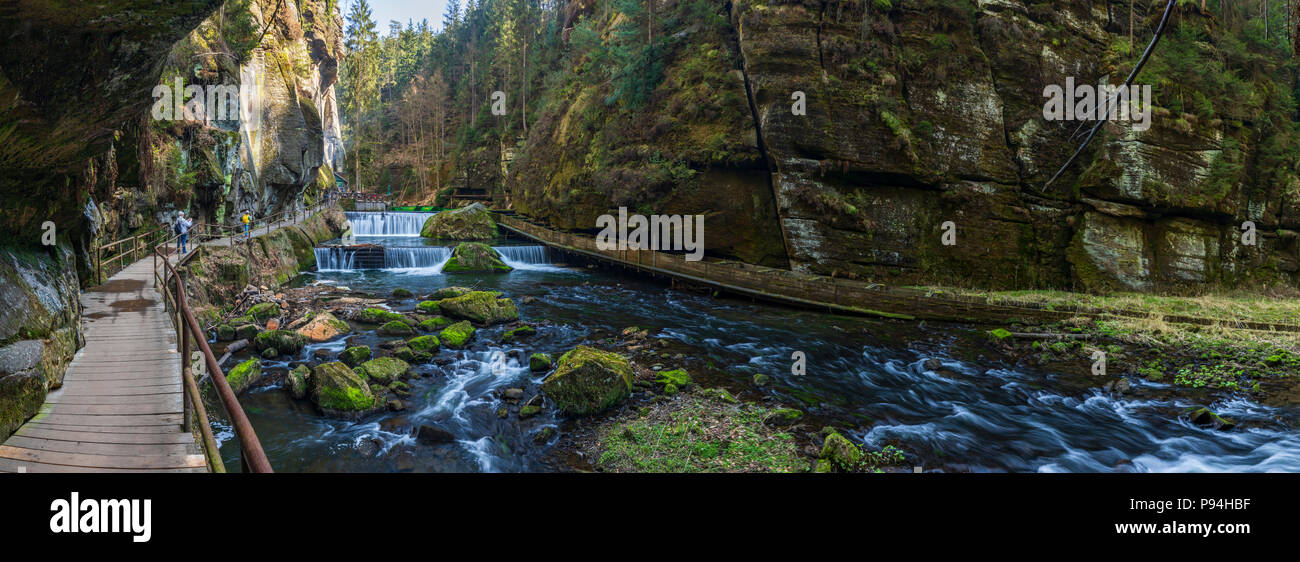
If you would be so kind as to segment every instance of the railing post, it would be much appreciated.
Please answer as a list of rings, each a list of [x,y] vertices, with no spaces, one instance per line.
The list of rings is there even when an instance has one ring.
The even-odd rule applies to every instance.
[[[182,325],[178,332],[178,336],[182,341],[181,346],[182,352],[181,356],[182,376],[182,382],[191,376],[190,353],[189,339],[186,335],[188,326]],[[186,432],[192,432],[192,427],[190,417],[190,401],[191,397],[188,385],[183,385],[183,427]],[[179,286],[179,273],[177,276]]]
[[[182,287],[180,276],[178,271],[173,270],[173,275],[175,279],[174,298],[176,302],[175,310],[176,316],[177,329],[183,340],[184,330],[183,326],[184,322],[182,315],[180,303],[182,297],[183,285]],[[178,340],[177,351],[181,351],[180,343]]]

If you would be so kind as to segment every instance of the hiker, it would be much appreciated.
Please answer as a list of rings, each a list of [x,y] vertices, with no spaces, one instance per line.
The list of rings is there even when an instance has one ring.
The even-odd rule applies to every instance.
[[[187,246],[188,230],[192,225],[192,221],[186,219],[183,212],[178,212],[177,218],[174,225],[175,232],[179,237],[177,247],[181,255],[187,253]]]
[[[241,221],[243,225],[243,231],[247,239],[250,236],[249,231],[250,224],[251,222],[251,218],[248,212],[249,211],[245,211],[241,217]]]

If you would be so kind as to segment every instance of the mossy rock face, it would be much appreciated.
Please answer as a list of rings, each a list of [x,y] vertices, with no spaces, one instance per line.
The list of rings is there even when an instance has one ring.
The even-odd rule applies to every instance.
[[[315,366],[311,376],[311,399],[327,414],[350,417],[376,410],[383,406],[383,401],[375,396],[363,378],[341,362],[330,362]]]
[[[525,325],[505,332],[502,336],[501,341],[503,343],[507,343],[522,337],[530,336],[536,333],[535,327]]]
[[[403,322],[407,319],[402,315],[398,313],[378,308],[371,307],[364,310],[357,315],[356,319],[360,322],[377,325],[395,321]]]
[[[473,291],[473,289],[471,288],[459,286],[452,286],[439,289],[430,296],[430,299],[435,301],[450,298],[457,297]]]
[[[442,316],[437,316],[423,320],[419,325],[420,329],[430,332],[439,330],[453,323],[452,320]]]
[[[541,388],[555,403],[560,410],[568,414],[585,415],[597,413],[617,404],[629,395],[632,387],[632,368],[627,359],[615,353],[611,353],[580,345],[566,353],[560,358],[555,372],[546,378]]]
[[[843,470],[851,470],[860,462],[862,455],[859,447],[837,432],[829,434],[825,439],[819,457],[824,460]]]
[[[677,387],[684,387],[690,384],[692,380],[688,372],[683,369],[676,369],[668,371],[662,371],[656,374],[655,382],[666,385],[671,384]]]
[[[445,346],[451,348],[459,348],[464,347],[473,336],[476,330],[470,322],[466,321],[461,321],[447,327],[440,332],[439,337],[440,342]]]
[[[442,273],[503,273],[508,272],[513,269],[505,264],[498,253],[486,244],[475,242],[465,242],[456,246],[451,257],[443,267]]]
[[[485,291],[475,291],[456,297],[442,300],[438,302],[439,310],[445,315],[450,317],[468,320],[481,325],[490,325],[518,320],[518,311],[513,301],[508,298],[499,298],[502,293]]]
[[[436,336],[432,335],[418,336],[407,341],[407,344],[415,351],[434,353],[438,351],[440,347],[440,343]]]
[[[427,219],[421,230],[421,236],[426,238],[456,240],[491,240],[497,238],[498,234],[497,226],[488,208],[480,203],[476,203],[457,210],[439,212]]]
[[[260,359],[256,358],[251,358],[238,364],[229,371],[226,375],[227,382],[235,394],[239,394],[248,388],[260,379],[262,374],[262,368]]]
[[[314,342],[324,342],[351,331],[350,326],[327,311],[315,313],[309,322],[296,330],[301,335]]]
[[[270,302],[265,302],[254,305],[249,309],[247,314],[258,321],[264,321],[281,315],[281,310],[278,304]]]
[[[251,323],[249,324],[243,324],[235,327],[236,337],[239,339],[253,340],[257,335],[259,330],[257,326]]]
[[[414,329],[408,324],[402,321],[392,321],[386,323],[378,329],[379,333],[386,335],[394,335],[399,336],[406,335],[410,335],[415,333]]]
[[[311,372],[305,364],[299,364],[290,371],[286,377],[286,388],[294,399],[305,399],[309,387]]]
[[[531,371],[536,372],[549,370],[553,364],[553,359],[550,354],[542,353],[532,353],[529,358],[529,367]]]
[[[356,346],[345,349],[339,356],[339,360],[350,367],[356,367],[371,357],[371,349],[367,346]]]
[[[287,354],[291,354],[296,353],[302,349],[305,344],[305,338],[296,332],[285,330],[268,330],[257,334],[254,342],[255,348],[260,351],[264,351],[269,348],[273,348],[280,353]]]
[[[365,362],[355,368],[355,372],[362,375],[370,380],[383,384],[388,384],[405,374],[411,368],[407,362],[395,357],[379,357]]]

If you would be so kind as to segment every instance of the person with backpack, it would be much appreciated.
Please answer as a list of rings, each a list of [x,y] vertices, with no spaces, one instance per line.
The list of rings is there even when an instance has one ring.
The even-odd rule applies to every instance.
[[[246,210],[241,217],[241,221],[243,225],[243,230],[246,238],[250,237],[249,230],[251,221],[251,217]]]
[[[179,236],[177,246],[177,248],[182,256],[187,252],[187,246],[188,230],[192,225],[192,221],[186,219],[183,212],[178,212],[177,218],[174,224],[174,231]]]

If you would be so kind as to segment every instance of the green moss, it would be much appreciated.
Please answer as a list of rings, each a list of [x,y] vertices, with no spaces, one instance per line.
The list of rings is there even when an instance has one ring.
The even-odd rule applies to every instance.
[[[408,344],[413,350],[432,353],[438,351],[440,347],[440,343],[436,336],[432,335],[418,336],[407,341]]]
[[[826,437],[819,457],[830,462],[842,470],[854,470],[862,458],[862,453],[859,447],[838,433],[832,433]]]
[[[410,366],[407,362],[395,357],[379,357],[365,362],[355,368],[355,372],[370,380],[385,384],[391,382],[409,371]]]
[[[615,353],[607,352],[580,345],[561,356],[556,369],[542,384],[542,389],[556,404],[559,409],[569,414],[586,415],[604,410],[623,400],[631,393],[632,369],[627,359]]]
[[[439,313],[438,302],[433,300],[419,302],[416,307],[419,312],[427,314],[435,314]]]
[[[296,353],[302,349],[305,344],[305,338],[296,332],[285,330],[268,330],[257,334],[254,342],[256,349],[263,351],[272,347],[280,353],[289,354]]]
[[[367,346],[356,346],[345,349],[339,356],[339,360],[350,367],[356,367],[371,357],[371,349]]]
[[[473,336],[475,332],[475,328],[467,321],[462,321],[451,325],[441,331],[439,337],[440,341],[449,348],[459,348],[464,347]]]
[[[678,387],[683,387],[691,384],[692,380],[688,372],[683,369],[676,369],[668,371],[661,371],[656,374],[655,382],[662,384],[672,384]]]
[[[357,321],[369,324],[384,324],[390,322],[397,321],[401,322],[406,320],[404,316],[398,313],[374,307],[363,310],[357,317]]]
[[[278,304],[271,302],[264,302],[252,306],[248,311],[248,315],[259,321],[265,321],[269,319],[277,317],[281,314],[281,310]]]
[[[730,392],[722,388],[709,388],[702,391],[703,396],[713,398],[728,403],[735,404],[739,402]]]
[[[502,293],[485,291],[473,291],[457,297],[445,299],[438,302],[438,307],[442,314],[455,318],[465,319],[479,324],[488,325],[518,320],[518,312],[513,300],[506,298],[499,298]]]
[[[415,330],[410,325],[403,321],[390,321],[381,326],[378,331],[382,334],[387,335],[395,335],[397,336],[415,334]]]
[[[502,336],[501,341],[503,343],[507,343],[513,341],[518,338],[535,334],[537,332],[533,327],[525,325],[505,332]]]
[[[261,377],[262,372],[261,361],[256,358],[251,358],[236,365],[226,376],[227,383],[236,394],[241,392],[249,387]]]
[[[549,354],[543,353],[532,353],[529,358],[529,366],[531,371],[536,372],[549,370],[553,363],[553,359]]]
[[[1005,329],[1000,328],[989,331],[988,333],[993,339],[1000,340],[1004,340],[1011,337],[1012,333]]]

